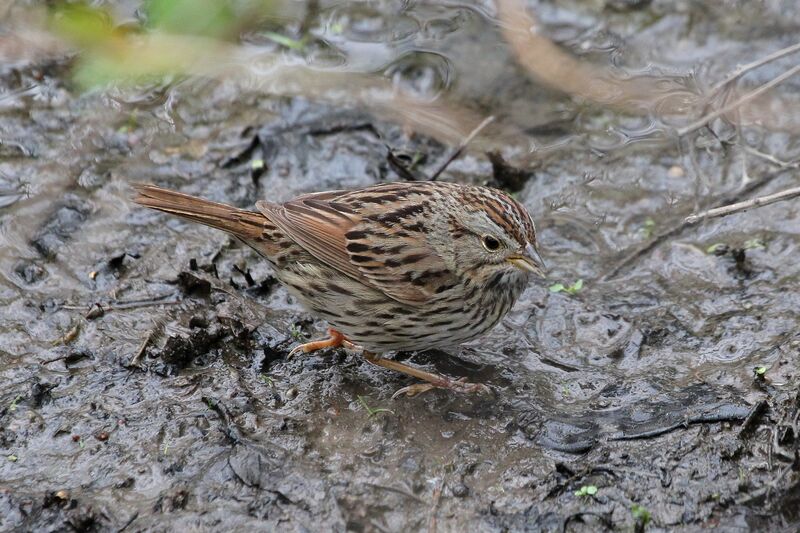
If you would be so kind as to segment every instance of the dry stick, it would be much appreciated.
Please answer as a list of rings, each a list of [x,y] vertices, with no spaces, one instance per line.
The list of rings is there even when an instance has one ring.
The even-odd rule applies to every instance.
[[[442,479],[438,486],[433,493],[432,503],[428,527],[428,533],[436,533],[437,529],[437,517],[436,517],[439,504],[445,483],[445,473],[443,469],[442,474]]]
[[[728,205],[715,208],[699,213],[690,215],[684,219],[687,224],[694,224],[705,219],[724,216],[743,211],[753,208],[768,205],[777,202],[791,199],[800,195],[800,187],[794,187],[780,192]]]
[[[743,76],[750,71],[760,67],[766,64],[794,53],[800,51],[800,43],[782,49],[750,63],[740,66],[730,73],[727,77],[716,84],[709,90],[708,98],[711,99],[722,89],[727,85]]]
[[[765,153],[744,144],[743,148],[746,152],[765,160],[784,169],[791,168],[796,168],[800,167],[800,160],[786,161],[781,160],[770,154]]]
[[[704,116],[695,122],[683,128],[678,129],[676,133],[680,137],[697,130],[701,128],[711,121],[736,109],[754,99],[800,72],[800,65],[797,65],[754,90],[728,105]]]
[[[656,235],[648,242],[629,253],[605,274],[599,279],[606,281],[614,277],[636,260],[647,254],[667,239],[677,235],[693,225],[684,220],[675,226],[663,232]],[[719,202],[722,206],[727,205],[744,195],[750,194],[766,186],[773,181],[784,174],[788,169],[782,168],[765,177],[761,180],[752,182],[742,189],[727,195]]]
[[[475,137],[486,127],[495,120],[495,116],[491,115],[485,119],[473,129],[467,137],[462,141],[458,147],[436,171],[431,177],[429,181],[435,181],[439,176],[449,165],[452,161],[459,157],[464,150]]]

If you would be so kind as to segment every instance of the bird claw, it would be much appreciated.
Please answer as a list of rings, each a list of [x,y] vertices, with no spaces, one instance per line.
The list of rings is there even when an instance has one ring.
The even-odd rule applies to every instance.
[[[328,329],[329,338],[307,342],[294,347],[288,354],[286,359],[290,359],[299,353],[308,353],[328,348],[336,348],[344,346],[346,348],[358,348],[357,346],[345,338],[343,334],[332,328]]]
[[[296,346],[287,354],[287,359],[291,359],[292,358],[296,355],[304,351],[305,344],[300,344]]]
[[[404,387],[398,390],[392,395],[392,399],[402,396],[412,397],[437,388],[451,390],[457,392],[467,394],[480,393],[492,394],[492,390],[487,385],[480,383],[473,383],[467,382],[467,377],[463,377],[453,381],[444,379],[439,383],[418,383]]]

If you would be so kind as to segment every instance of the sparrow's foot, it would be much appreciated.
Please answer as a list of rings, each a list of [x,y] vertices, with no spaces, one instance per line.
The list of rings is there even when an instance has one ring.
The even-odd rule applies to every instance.
[[[382,358],[378,355],[364,351],[363,355],[370,363],[415,377],[426,382],[412,385],[402,388],[393,394],[392,399],[402,395],[413,396],[437,388],[450,390],[461,393],[492,393],[491,389],[484,384],[467,382],[465,378],[454,380],[441,375],[432,373],[392,360]]]
[[[398,390],[392,395],[392,399],[402,396],[412,397],[437,388],[451,390],[455,392],[470,394],[479,393],[493,394],[491,390],[487,385],[480,383],[471,383],[466,381],[467,378],[461,378],[457,380],[450,380],[442,376],[438,376],[439,380],[435,383],[430,382],[426,383],[420,383],[404,387]]]
[[[289,352],[288,357],[290,358],[299,353],[309,353],[327,348],[335,348],[343,346],[349,347],[353,344],[346,340],[344,335],[340,332],[332,328],[328,328],[328,338],[309,342],[298,345]]]

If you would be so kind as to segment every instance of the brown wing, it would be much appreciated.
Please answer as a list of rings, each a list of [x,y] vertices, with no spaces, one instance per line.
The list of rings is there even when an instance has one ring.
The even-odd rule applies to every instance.
[[[456,283],[455,276],[428,243],[417,220],[425,198],[412,195],[396,198],[386,187],[358,191],[336,191],[305,195],[281,205],[267,202],[257,202],[256,207],[282,231],[315,257],[343,273],[365,284],[375,287],[397,301],[411,305],[420,305]]]

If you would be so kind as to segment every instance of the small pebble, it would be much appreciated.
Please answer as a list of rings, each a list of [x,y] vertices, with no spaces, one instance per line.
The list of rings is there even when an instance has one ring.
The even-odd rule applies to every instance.
[[[670,167],[668,171],[668,177],[675,178],[679,178],[684,176],[685,172],[683,168],[677,165],[673,165],[675,166]]]
[[[469,495],[469,488],[462,483],[459,483],[453,486],[451,490],[454,497],[462,498]]]

